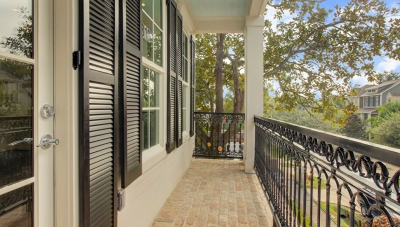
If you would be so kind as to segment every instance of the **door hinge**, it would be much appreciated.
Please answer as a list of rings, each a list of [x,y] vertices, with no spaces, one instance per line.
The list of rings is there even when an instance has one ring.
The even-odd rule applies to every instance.
[[[80,66],[82,61],[81,56],[81,51],[74,51],[73,54],[73,67],[75,71],[78,67],[79,66]]]
[[[124,209],[126,202],[126,194],[124,189],[122,189],[118,191],[117,196],[118,200],[117,209],[118,211],[122,211]]]

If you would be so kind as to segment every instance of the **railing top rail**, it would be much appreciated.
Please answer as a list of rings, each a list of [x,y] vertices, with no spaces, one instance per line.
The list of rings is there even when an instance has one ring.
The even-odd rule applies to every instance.
[[[387,163],[392,164],[396,166],[400,166],[400,149],[398,149],[361,140],[335,134],[294,124],[289,123],[273,119],[263,117],[259,116],[255,116],[254,119],[258,119],[267,122],[277,125],[304,135],[308,137],[311,137],[321,141],[345,148],[352,151],[378,160]]]
[[[31,116],[0,116],[0,120],[14,120],[29,119],[33,117]]]
[[[231,115],[240,115],[244,116],[246,114],[242,113],[227,113],[213,112],[193,112],[196,114],[216,114]]]

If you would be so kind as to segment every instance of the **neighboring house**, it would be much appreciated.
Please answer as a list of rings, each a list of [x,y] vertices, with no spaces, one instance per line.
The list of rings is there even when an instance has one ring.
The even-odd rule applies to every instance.
[[[23,226],[44,227],[50,226],[65,227],[149,227],[156,215],[191,163],[195,143],[193,112],[195,104],[195,33],[243,33],[246,66],[245,101],[246,127],[244,131],[244,172],[254,173],[255,139],[255,126],[253,115],[263,115],[263,37],[265,0],[75,0],[30,0],[25,1],[3,1],[0,10],[0,21],[5,21],[0,28],[0,36],[23,39],[10,46],[0,45],[0,63],[11,62],[14,66],[0,76],[9,91],[17,91],[32,100],[27,108],[31,110],[29,129],[26,134],[16,136],[15,141],[0,140],[10,154],[23,150],[25,155],[32,160],[21,166],[16,160],[8,159],[2,161],[17,167],[16,171],[7,171],[0,161],[0,226],[5,227],[20,225],[5,224],[5,218],[8,223],[31,223]],[[11,132],[23,120],[9,116],[2,116],[3,128],[1,137]],[[23,96],[14,98],[19,101],[23,100]],[[26,24],[26,29],[19,28]]]
[[[387,101],[389,102],[393,102],[400,101],[400,92],[389,92],[389,94],[387,96]]]
[[[387,81],[382,83],[378,85],[365,85],[359,88],[355,88],[358,92],[358,95],[349,97],[349,101],[353,102],[358,108],[357,113],[361,119],[364,121],[371,117],[378,115],[378,110],[377,112],[376,107],[383,105],[388,102],[400,100],[400,80],[393,80]]]

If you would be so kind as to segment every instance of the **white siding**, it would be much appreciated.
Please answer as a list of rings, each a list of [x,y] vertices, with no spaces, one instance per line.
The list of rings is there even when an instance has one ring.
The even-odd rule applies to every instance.
[[[164,157],[161,161],[145,172],[126,189],[126,207],[120,212],[118,212],[118,227],[145,227],[150,226],[159,211],[172,191],[179,182],[190,165],[194,148],[194,136],[188,140],[180,147]]]

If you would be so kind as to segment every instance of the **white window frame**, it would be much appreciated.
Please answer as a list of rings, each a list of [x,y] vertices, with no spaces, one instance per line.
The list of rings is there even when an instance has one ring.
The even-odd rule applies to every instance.
[[[165,49],[164,47],[166,43],[165,36],[163,28],[165,28],[164,17],[164,15],[166,15],[164,11],[165,6],[164,8],[163,0],[161,0],[161,8],[162,6],[161,13],[162,13],[161,18],[161,22],[163,26],[162,28],[153,20],[155,19],[151,17],[150,16],[144,9],[141,9],[141,13],[145,14],[151,21],[152,23],[152,31],[151,35],[153,40],[152,39],[153,45],[152,52],[153,60],[151,60],[144,56],[142,58],[147,60],[155,65],[159,67],[164,67],[165,61],[164,62],[165,54]],[[162,52],[162,54],[161,65],[159,65],[153,61],[154,59],[154,28],[156,27],[160,30],[162,38],[161,46]],[[153,16],[154,18],[154,0],[152,0],[153,2],[152,7],[153,5],[152,13],[153,11]]]
[[[182,112],[185,113],[185,120],[184,125],[185,123],[185,127],[183,130],[183,143],[186,141],[190,139],[189,133],[190,125],[190,112],[189,114],[190,108],[190,101],[189,103],[190,97],[190,72],[191,68],[190,61],[190,41],[188,33],[187,33],[184,28],[183,31],[182,36],[183,34],[182,40],[187,39],[186,45],[187,53],[184,52],[185,48],[183,49],[182,54],[183,66],[187,61],[187,67],[185,72],[186,74],[187,81],[185,81],[183,77],[179,78],[182,82],[182,89],[186,90],[185,91],[185,99],[183,99],[183,102],[185,102],[185,108],[183,108],[182,107]],[[185,111],[183,111],[183,109],[185,109]],[[187,54],[187,56],[184,55]]]
[[[159,73],[159,106],[160,110],[159,119],[160,124],[159,127],[159,144],[150,148],[146,150],[142,153],[143,157],[143,161],[142,172],[143,174],[150,170],[155,166],[167,156],[165,145],[166,141],[166,113],[167,93],[166,89],[167,83],[166,77],[167,73],[167,67],[166,69],[167,61],[167,33],[163,31],[162,35],[163,39],[162,44],[162,66],[157,64],[143,56],[142,59],[142,67],[146,67],[150,69]],[[162,1],[162,24],[163,28],[167,28],[167,12],[166,1]]]

